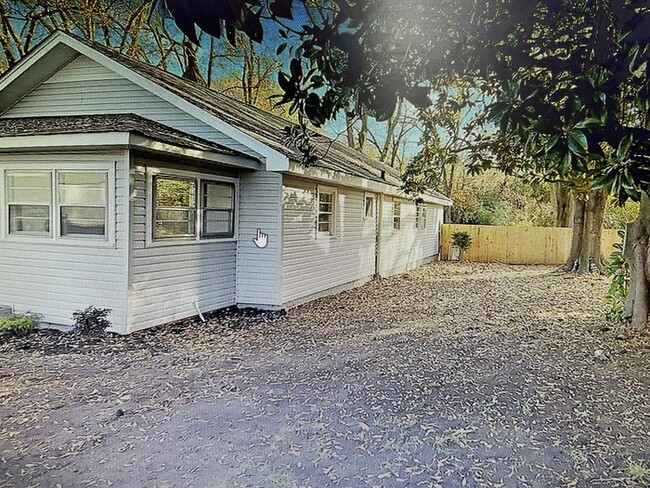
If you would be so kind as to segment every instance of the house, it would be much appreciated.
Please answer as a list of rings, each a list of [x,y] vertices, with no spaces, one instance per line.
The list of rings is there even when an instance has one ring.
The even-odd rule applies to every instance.
[[[400,191],[399,176],[393,169],[346,146],[315,134],[321,157],[316,165],[300,165],[300,154],[286,142],[285,120],[93,43],[58,32],[46,39],[0,79],[0,306],[42,314],[45,324],[70,326],[72,312],[92,305],[111,309],[112,330],[122,334],[229,306],[279,309],[361,284],[378,275],[385,276],[406,271],[437,257],[439,228],[450,200],[435,192],[422,196],[419,205]]]

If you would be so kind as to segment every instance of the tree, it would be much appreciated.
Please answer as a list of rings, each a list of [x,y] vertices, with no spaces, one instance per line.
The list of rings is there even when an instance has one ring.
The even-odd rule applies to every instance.
[[[117,0],[96,0],[91,2],[80,0],[18,0],[9,2],[0,2],[0,71],[13,65],[46,36],[58,29],[96,41],[118,50],[125,54],[168,69],[172,58],[175,57],[182,71],[186,67],[183,63],[185,56],[182,34],[177,30],[169,28],[160,14],[150,12],[151,3],[147,0],[136,0],[129,2]]]

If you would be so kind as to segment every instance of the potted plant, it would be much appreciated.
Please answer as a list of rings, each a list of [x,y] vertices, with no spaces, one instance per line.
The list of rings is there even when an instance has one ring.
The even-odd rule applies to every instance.
[[[452,234],[452,240],[449,259],[453,261],[458,261],[462,259],[462,254],[466,251],[471,247],[471,243],[472,239],[468,233],[463,231],[457,231]]]

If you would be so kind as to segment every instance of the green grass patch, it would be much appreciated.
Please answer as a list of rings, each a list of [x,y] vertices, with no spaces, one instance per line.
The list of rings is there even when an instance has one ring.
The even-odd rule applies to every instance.
[[[6,337],[15,336],[24,336],[34,332],[40,320],[40,316],[27,313],[29,314],[14,314],[2,317],[0,317],[0,336]]]

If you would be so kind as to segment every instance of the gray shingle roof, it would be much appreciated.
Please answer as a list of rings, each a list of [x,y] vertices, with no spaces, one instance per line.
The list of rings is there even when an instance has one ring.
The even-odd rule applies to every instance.
[[[77,37],[74,38],[80,42],[103,54],[169,91],[246,133],[294,161],[299,161],[302,155],[294,148],[288,147],[285,128],[295,124],[280,117],[237,100],[201,85],[187,80],[156,67],[131,58],[97,43]],[[313,140],[321,157],[316,165],[320,167],[399,186],[400,173],[393,168],[339,142],[317,133],[312,133]]]
[[[251,157],[207,140],[200,138],[133,114],[108,114],[106,115],[66,116],[22,118],[0,118],[0,137],[7,136],[47,135],[56,134],[106,132],[124,132],[137,133],[157,141],[187,148],[216,153],[251,158]]]

